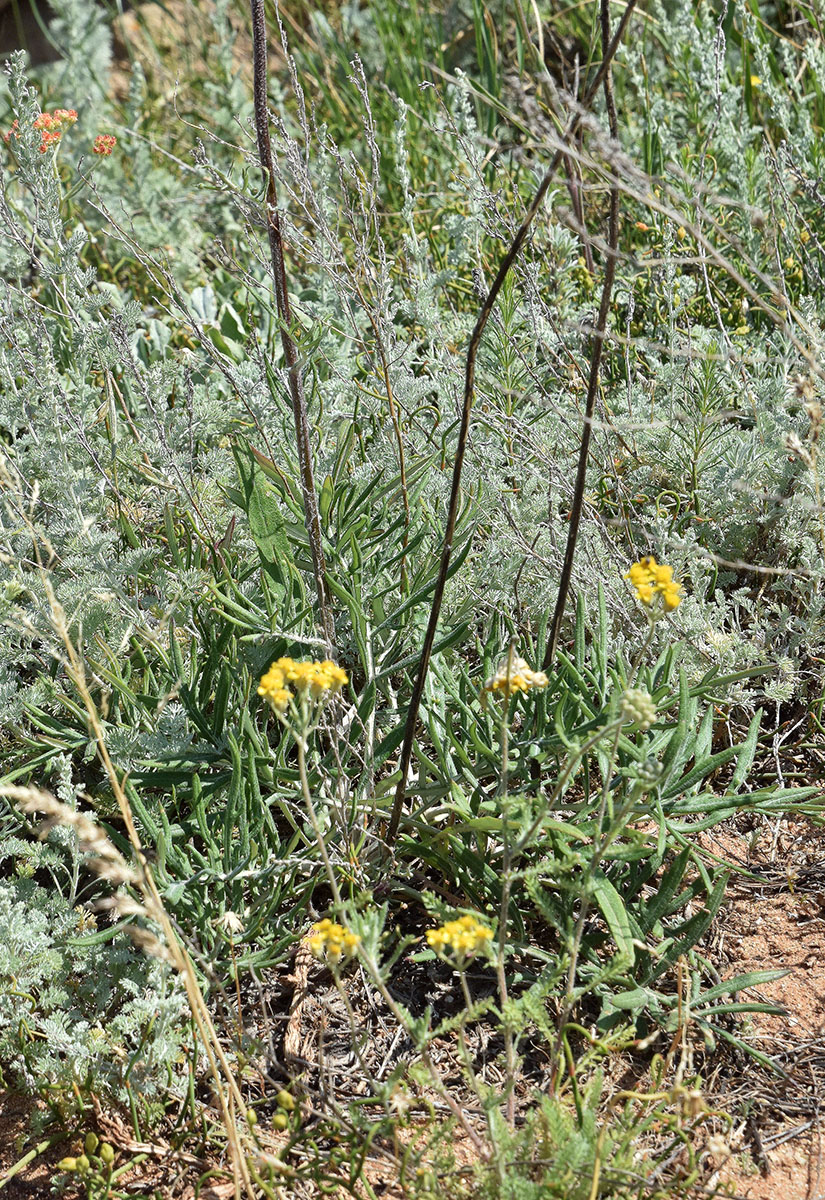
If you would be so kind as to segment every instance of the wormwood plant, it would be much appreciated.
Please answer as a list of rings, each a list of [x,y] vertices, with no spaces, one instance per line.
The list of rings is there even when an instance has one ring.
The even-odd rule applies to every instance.
[[[13,1081],[55,1096],[58,1105],[71,1096],[73,1088],[86,1088],[91,1084],[127,1106],[133,1096],[141,1120],[156,1120],[163,1109],[155,1103],[173,1093],[180,1095],[183,1082],[172,1065],[183,1059],[187,1033],[184,997],[158,961],[133,954],[126,934],[95,933],[93,917],[82,907],[71,908],[54,888],[41,887],[22,870],[21,876],[0,882],[0,979],[0,1052],[6,1087]]]

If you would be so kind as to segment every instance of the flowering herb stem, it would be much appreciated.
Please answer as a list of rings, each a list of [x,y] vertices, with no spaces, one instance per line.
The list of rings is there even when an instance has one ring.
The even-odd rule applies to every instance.
[[[378,964],[370,953],[362,948],[359,954],[359,961],[365,969],[378,993],[400,1026],[406,1030],[415,1044],[419,1055],[433,1082],[436,1091],[461,1126],[483,1161],[488,1163],[493,1156],[491,1149],[484,1141],[469,1121],[463,1108],[455,1099],[446,1086],[430,1054],[428,1046],[419,1033],[411,1027],[409,1014],[398,1005],[387,987]]]
[[[596,820],[593,850],[586,877],[586,886],[582,893],[579,913],[574,932],[568,968],[565,995],[558,1020],[558,1030],[553,1062],[550,1090],[554,1091],[566,1029],[575,1004],[575,982],[585,925],[590,909],[592,881],[602,859],[617,832],[615,825],[602,837],[602,827],[609,803],[610,783],[615,767],[621,724],[619,720],[614,729],[608,768],[605,772],[601,800]]]
[[[457,1043],[467,1081],[476,1097],[480,1108],[485,1115],[488,1141],[491,1146],[496,1146],[496,1135],[494,1111],[485,1101],[485,1097],[479,1084],[479,1080],[473,1065],[472,1056],[468,1047],[464,1023],[462,1021],[457,1030]],[[473,1011],[473,1002],[469,987],[465,968],[462,963],[457,970],[467,1015]],[[503,1187],[505,1180],[505,1164],[503,1155],[493,1155],[491,1164],[496,1173],[500,1186]]]
[[[263,0],[251,0],[253,47],[253,87],[255,120],[259,157],[266,180],[266,222],[270,249],[274,289],[294,421],[304,508],[305,524],[310,545],[317,596],[324,638],[329,652],[334,646],[334,625],[326,582],[326,565],[322,542],[320,515],[314,479],[310,434],[302,372],[297,348],[291,331],[292,321],[288,292],[283,241],[275,180],[267,100],[267,39]]]
[[[608,734],[614,732],[614,726],[620,730],[623,720],[617,717],[617,721],[597,729],[583,745],[569,755],[546,805],[530,826],[521,836],[515,848],[515,856],[520,856],[530,844],[545,818],[559,799],[574,770],[590,751]]]
[[[326,846],[325,840],[315,810],[308,781],[305,756],[305,747],[303,737],[297,735],[296,739],[299,774],[302,793],[307,812],[316,840],[328,879],[336,910],[339,914],[342,910],[342,901],[335,874]]]
[[[146,912],[160,928],[169,957],[182,981],[196,1031],[207,1060],[217,1102],[230,1147],[235,1200],[241,1200],[242,1192],[251,1200],[254,1194],[250,1174],[250,1157],[238,1131],[235,1115],[245,1118],[247,1109],[235,1072],[230,1064],[214,1025],[190,956],[166,910],[160,890],[141,843],[124,780],[110,756],[100,715],[90,692],[83,661],[71,640],[65,613],[57,601],[48,576],[43,572],[42,579],[54,627],[65,649],[65,669],[79,696],[101,765],[109,782],[134,855],[138,889]]]
[[[512,1030],[507,1021],[507,1011],[508,991],[505,964],[509,908],[512,883],[512,849],[510,841],[509,782],[509,714],[510,700],[508,690],[502,697],[500,806],[502,821],[502,864],[501,871],[502,885],[496,959],[496,973],[501,1011],[507,1073],[506,1115],[508,1123],[513,1129],[515,1120],[515,1092],[517,1061]],[[511,643],[508,659],[508,675],[512,671],[513,647]]]

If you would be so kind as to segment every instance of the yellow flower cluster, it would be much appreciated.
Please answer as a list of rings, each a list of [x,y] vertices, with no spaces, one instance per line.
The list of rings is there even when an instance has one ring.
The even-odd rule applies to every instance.
[[[534,687],[546,687],[549,681],[547,675],[543,672],[536,672],[532,670],[524,659],[514,655],[511,659],[505,658],[494,675],[487,679],[484,685],[484,690],[488,692],[500,692],[508,697],[520,691],[527,691]]]
[[[359,937],[345,927],[327,918],[312,926],[312,932],[308,940],[309,949],[318,957],[327,956],[336,962],[344,955],[349,955],[354,953],[360,941]]]
[[[337,693],[348,681],[347,673],[331,661],[298,662],[288,657],[281,657],[273,664],[262,678],[257,693],[266,698],[277,712],[283,715],[293,697],[292,686],[299,694],[311,696],[313,700],[320,700],[331,694]]]
[[[426,938],[430,948],[447,954],[451,948],[459,957],[467,956],[492,939],[492,931],[473,916],[466,915],[447,923],[441,927],[427,931]]]
[[[681,585],[673,579],[673,568],[658,564],[653,556],[646,556],[631,566],[625,577],[630,580],[640,601],[647,606],[651,605],[657,595],[661,596],[666,610],[671,611],[677,607],[681,601],[682,595]]]

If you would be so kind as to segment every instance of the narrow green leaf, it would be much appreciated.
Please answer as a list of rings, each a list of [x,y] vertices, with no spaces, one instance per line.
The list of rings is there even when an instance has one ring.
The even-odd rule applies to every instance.
[[[746,737],[738,749],[737,763],[728,788],[728,793],[735,793],[742,785],[753,762],[758,744],[758,736],[763,712],[760,708],[754,715],[750,723]]]
[[[702,993],[700,1000],[701,1004],[714,1000],[722,996],[757,987],[773,982],[788,975],[790,971],[786,969],[776,969],[772,970],[755,971],[740,975],[716,985]]]
[[[632,939],[631,924],[624,904],[616,889],[602,871],[597,871],[593,880],[593,897],[603,915],[621,955],[631,964],[635,961],[635,950]]]

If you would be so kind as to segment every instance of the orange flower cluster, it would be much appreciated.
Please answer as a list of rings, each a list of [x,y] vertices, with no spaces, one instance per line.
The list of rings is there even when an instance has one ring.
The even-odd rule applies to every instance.
[[[113,135],[109,134],[106,135],[102,134],[97,136],[93,145],[92,149],[95,154],[103,156],[109,156],[117,142],[117,138]]]
[[[50,147],[59,143],[66,129],[77,121],[78,115],[76,110],[56,109],[53,113],[45,112],[40,113],[33,123],[33,128],[41,133],[41,143],[39,149],[41,153],[45,153]],[[14,139],[19,138],[19,128],[18,121],[14,120],[11,128],[4,136],[4,141],[8,144]]]

